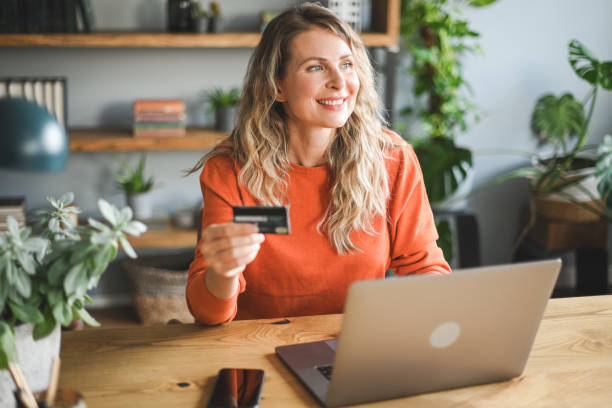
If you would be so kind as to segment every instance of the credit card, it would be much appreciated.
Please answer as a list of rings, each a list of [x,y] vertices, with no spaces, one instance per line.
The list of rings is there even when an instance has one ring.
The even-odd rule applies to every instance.
[[[233,221],[236,223],[252,223],[257,225],[260,233],[279,234],[290,234],[290,226],[288,214],[288,207],[282,206],[233,206]]]

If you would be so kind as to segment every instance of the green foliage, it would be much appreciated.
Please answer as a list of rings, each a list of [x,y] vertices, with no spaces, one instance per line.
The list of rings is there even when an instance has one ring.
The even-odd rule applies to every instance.
[[[606,135],[598,150],[599,159],[596,166],[596,176],[600,178],[597,187],[601,197],[605,199],[606,205],[608,209],[612,209],[612,136]]]
[[[51,333],[58,323],[68,325],[75,319],[83,319],[87,324],[98,325],[84,308],[84,304],[92,302],[85,292],[96,286],[109,263],[116,255],[120,242],[128,256],[135,257],[135,253],[125,238],[125,234],[138,235],[147,230],[143,223],[132,221],[132,213],[130,208],[119,210],[103,200],[99,200],[98,206],[106,222],[104,223],[91,219],[88,226],[75,226],[70,219],[72,215],[77,214],[81,211],[72,204],[74,196],[68,192],[59,199],[47,198],[53,208],[39,211],[39,220],[33,227],[20,227],[14,218],[7,217],[8,231],[0,232],[0,369],[7,368],[8,361],[16,361],[17,357],[15,346],[14,327],[23,323],[35,324],[33,335],[36,340]]]
[[[450,223],[448,220],[444,219],[445,220],[436,220],[436,226],[439,236],[437,244],[443,252],[445,259],[449,260],[453,259],[454,253],[452,238],[452,231]]]
[[[116,184],[125,192],[134,194],[147,192],[151,190],[154,184],[154,177],[145,178],[144,171],[146,160],[146,153],[142,152],[140,156],[138,164],[135,168],[131,168],[126,162],[120,162],[120,171],[115,177]]]
[[[592,86],[582,104],[572,94],[566,93],[559,98],[551,94],[547,94],[539,98],[532,114],[532,124],[535,132],[545,141],[552,146],[552,153],[545,158],[535,157],[536,164],[519,169],[503,176],[500,180],[506,180],[512,178],[525,177],[530,180],[533,193],[537,195],[556,193],[607,220],[612,222],[612,201],[610,194],[612,187],[611,155],[612,141],[610,136],[606,136],[603,144],[591,159],[583,155],[594,148],[585,144],[591,131],[590,124],[600,87],[607,90],[612,89],[612,61],[602,62],[578,40],[571,40],[568,45],[568,62],[577,76]],[[598,191],[601,197],[597,197],[579,184],[588,176],[574,176],[569,172],[586,167],[595,167],[595,175],[599,178]],[[576,186],[584,193],[588,195],[592,203],[587,204],[565,191],[568,186]],[[604,198],[603,204],[599,199]]]
[[[219,3],[215,1],[212,1],[210,4],[210,14],[214,17],[219,17],[221,13]]]
[[[456,191],[459,185],[467,176],[468,171],[472,166],[472,155],[469,150],[456,146],[452,139],[441,137],[436,138],[417,140],[413,145],[423,171],[423,176],[425,185],[430,187],[427,191],[429,199],[433,202],[440,202]]]
[[[552,145],[560,145],[564,152],[568,153],[568,143],[569,139],[576,136],[583,130],[585,118],[582,104],[574,99],[573,95],[566,93],[558,98],[551,94],[547,94],[539,98],[534,109],[532,116],[532,125],[534,130],[540,137],[541,142],[546,142]]]
[[[206,98],[210,106],[211,112],[220,108],[235,106],[239,104],[241,99],[240,90],[235,87],[226,92],[220,88],[216,88],[212,91],[206,93]]]

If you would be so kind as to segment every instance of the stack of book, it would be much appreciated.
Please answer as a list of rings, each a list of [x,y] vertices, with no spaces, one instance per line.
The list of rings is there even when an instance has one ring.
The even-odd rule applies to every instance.
[[[0,231],[4,231],[8,230],[7,217],[10,216],[14,217],[17,220],[20,227],[24,225],[26,220],[25,217],[25,197],[19,196],[21,197],[0,197]]]
[[[134,118],[133,129],[133,133],[134,137],[179,137],[185,135],[185,103],[181,100],[138,100],[134,102],[133,111]]]

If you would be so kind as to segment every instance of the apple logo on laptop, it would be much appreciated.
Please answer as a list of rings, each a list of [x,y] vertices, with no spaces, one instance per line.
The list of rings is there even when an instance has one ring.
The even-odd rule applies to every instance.
[[[458,323],[450,321],[439,324],[431,333],[429,340],[432,347],[440,349],[445,348],[453,344],[458,338],[461,332],[461,329]]]

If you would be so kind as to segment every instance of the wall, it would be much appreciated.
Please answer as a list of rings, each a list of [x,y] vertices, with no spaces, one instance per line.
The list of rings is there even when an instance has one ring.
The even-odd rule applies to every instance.
[[[580,97],[588,89],[571,71],[566,58],[566,43],[573,38],[580,39],[603,59],[612,59],[612,25],[608,23],[612,10],[612,2],[605,0],[582,2],[571,0],[502,0],[483,9],[465,8],[465,16],[482,36],[481,43],[486,54],[465,57],[465,74],[473,89],[475,101],[484,111],[483,120],[458,140],[476,151],[475,164],[475,185],[483,185],[504,171],[515,167],[526,160],[517,156],[484,154],[486,150],[503,148],[533,151],[536,143],[529,131],[529,115],[536,99],[543,93],[570,90]],[[136,98],[183,98],[189,106],[188,123],[198,125],[211,125],[211,118],[205,114],[202,100],[203,92],[216,86],[228,87],[241,84],[251,49],[124,49],[0,48],[0,76],[25,75],[65,75],[68,79],[69,120],[72,126],[120,125],[129,126],[131,103]],[[72,153],[66,172],[56,174],[29,173],[0,170],[0,194],[26,194],[29,208],[44,206],[45,196],[74,190],[79,206],[93,213],[98,196],[123,206],[123,196],[113,188],[111,174],[116,168],[115,155],[110,153]],[[510,261],[512,243],[518,232],[520,208],[527,204],[527,186],[519,180],[491,188],[470,198],[470,206],[477,212],[480,224],[483,260],[487,265]],[[148,170],[159,182],[154,194],[157,215],[164,215],[199,204],[200,194],[196,175],[182,178],[181,171],[194,163],[204,152],[154,152],[149,154]],[[162,31],[165,25],[163,0],[93,0],[100,29],[123,29],[138,27],[151,31]],[[229,17],[228,24],[256,25],[255,10],[282,8],[293,1],[259,0],[254,1],[225,0],[221,3]],[[612,109],[612,94],[602,93],[594,116],[592,142],[597,143],[605,133],[612,133],[612,116],[605,114]],[[402,107],[407,90],[397,93],[397,106]],[[398,90],[409,87],[407,79],[400,78]],[[118,156],[136,159],[135,153],[122,153]]]

